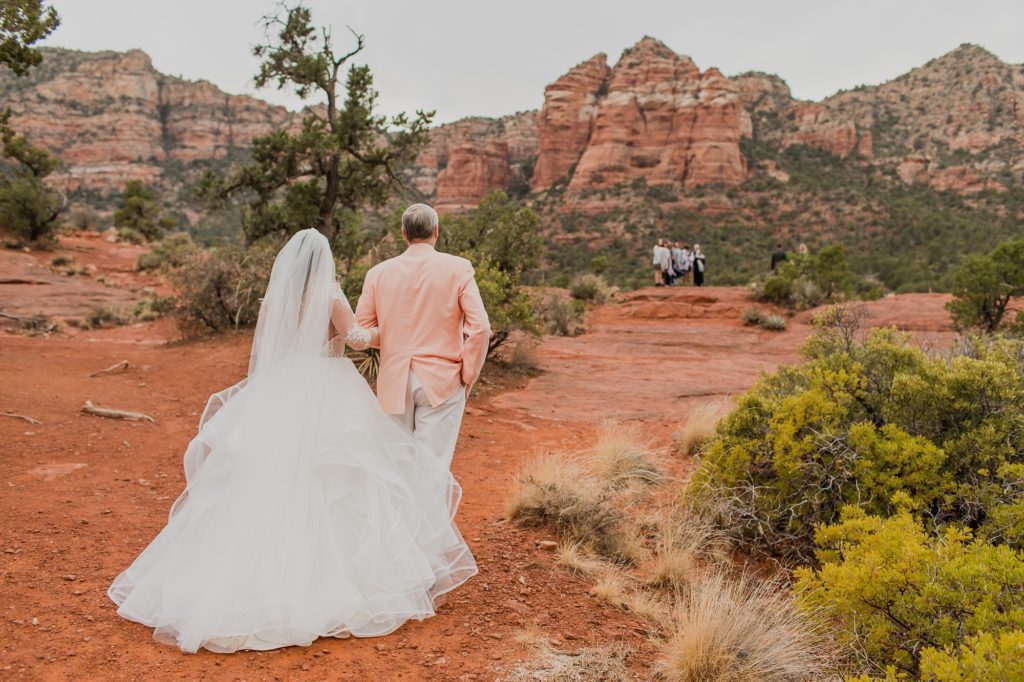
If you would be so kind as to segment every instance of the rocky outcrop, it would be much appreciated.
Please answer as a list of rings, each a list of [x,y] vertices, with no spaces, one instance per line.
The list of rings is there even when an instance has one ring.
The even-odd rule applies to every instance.
[[[1006,64],[983,48],[966,44],[895,79],[877,86],[859,88],[834,95],[821,103],[833,117],[854,122],[859,129],[874,131],[875,156],[892,159],[895,164],[910,154],[925,155],[939,162],[952,152],[963,152],[979,158],[969,164],[976,167],[983,162],[990,170],[1011,169],[1019,159],[1019,150],[1024,144],[1024,69],[1019,65]]]
[[[985,177],[975,169],[966,165],[958,165],[942,167],[937,164],[928,156],[919,154],[906,157],[896,167],[897,174],[905,184],[926,184],[938,191],[952,191],[962,194],[973,194],[987,190],[1002,192],[1006,191],[1006,186],[991,177]]]
[[[531,180],[531,187],[535,190],[548,188],[569,175],[579,161],[590,140],[598,107],[598,98],[605,94],[608,85],[609,71],[606,55],[602,53],[575,67],[545,88],[543,108],[539,116],[537,125],[538,155],[536,167]]]
[[[211,160],[247,151],[253,138],[294,120],[295,114],[252,97],[227,95],[208,82],[192,82],[163,75],[154,68],[149,57],[142,51],[90,53],[46,48],[43,66],[32,71],[30,79],[16,80],[6,69],[0,69],[0,91],[14,112],[13,125],[35,143],[49,148],[62,162],[62,167],[53,177],[54,183],[69,190],[86,189],[104,192],[119,191],[127,179],[161,180],[169,164]]]
[[[470,206],[492,189],[503,188],[517,195],[546,190],[565,182],[573,195],[638,180],[682,191],[704,184],[736,185],[752,174],[763,174],[784,182],[785,169],[767,162],[776,151],[798,144],[820,149],[857,163],[871,163],[912,183],[925,183],[940,189],[966,193],[1003,187],[1007,177],[1024,182],[1024,68],[1004,63],[978,46],[965,45],[888,83],[841,92],[820,102],[795,101],[782,78],[754,71],[729,78],[712,68],[705,71],[653,38],[645,38],[623,53],[613,68],[602,53],[572,68],[545,89],[543,108],[494,119],[475,117],[436,127],[426,148],[404,172],[408,184],[423,198],[455,211]],[[294,127],[302,116],[250,97],[228,95],[209,83],[187,81],[160,74],[142,51],[90,53],[48,48],[43,63],[25,80],[0,69],[0,102],[14,110],[14,125],[32,140],[51,149],[63,163],[53,181],[66,188],[118,192],[127,179],[138,178],[172,188],[182,186],[191,172],[246,155],[253,138],[279,127]],[[741,140],[753,150],[751,159],[743,158]]]
[[[536,112],[529,111],[497,119],[473,117],[437,127],[432,131],[430,142],[417,159],[405,172],[408,183],[427,199],[433,198],[447,210],[474,204],[488,192],[494,189],[508,189],[513,186],[528,188],[530,173],[537,156]],[[447,171],[453,165],[476,174],[473,180],[457,178],[454,170]],[[500,170],[495,164],[504,166]]]
[[[745,166],[739,150],[740,125],[739,100],[729,81],[713,68],[703,75],[690,58],[678,55],[656,39],[646,37],[624,53],[614,68],[607,72],[602,54],[570,71],[547,90],[538,131],[539,156],[532,186],[536,189],[545,189],[574,167],[568,187],[574,192],[641,179],[652,185],[693,186],[710,183],[737,184],[745,177]]]
[[[491,190],[507,187],[510,178],[509,155],[509,145],[501,141],[489,141],[484,144],[472,143],[464,143],[451,148],[449,155],[447,165],[437,176],[436,197],[435,205],[440,212],[458,211],[473,207]]]
[[[793,130],[784,134],[782,140],[783,147],[799,144],[829,152],[840,157],[845,157],[858,150],[867,150],[866,157],[871,155],[870,137],[865,136],[863,142],[856,125],[851,121],[837,117],[824,105],[811,102],[801,102],[794,105],[791,110],[795,125]]]

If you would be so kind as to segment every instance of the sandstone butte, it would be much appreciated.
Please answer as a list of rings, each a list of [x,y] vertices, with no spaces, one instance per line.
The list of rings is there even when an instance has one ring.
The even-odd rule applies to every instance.
[[[770,161],[749,161],[740,150],[746,137],[778,149],[801,144],[895,172],[903,181],[965,193],[1004,188],[997,178],[1002,174],[1024,179],[1024,158],[1017,152],[1024,143],[1024,68],[1003,62],[980,47],[966,44],[885,84],[843,91],[818,103],[796,100],[781,77],[753,72],[725,78],[715,67],[704,71],[654,38],[646,37],[625,51],[612,67],[601,53],[567,71],[545,89],[542,109],[496,118],[472,117],[434,128],[428,145],[405,173],[409,185],[444,211],[470,208],[495,187],[522,193],[564,186],[570,194],[638,180],[683,190],[705,184],[733,186],[758,173],[786,182],[787,174]],[[303,116],[252,97],[228,95],[209,83],[188,81],[159,73],[143,51],[92,53],[46,48],[44,63],[22,81],[0,69],[0,100],[14,111],[14,125],[32,140],[54,151],[63,164],[53,181],[65,189],[117,193],[127,179],[138,178],[174,189],[197,167],[243,158],[255,137],[281,127],[294,128]]]

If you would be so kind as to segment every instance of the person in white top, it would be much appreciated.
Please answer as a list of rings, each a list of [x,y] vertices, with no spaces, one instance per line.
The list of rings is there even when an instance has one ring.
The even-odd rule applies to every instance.
[[[655,286],[662,286],[664,283],[661,253],[662,249],[662,239],[655,243],[653,250],[652,261],[654,272]]]

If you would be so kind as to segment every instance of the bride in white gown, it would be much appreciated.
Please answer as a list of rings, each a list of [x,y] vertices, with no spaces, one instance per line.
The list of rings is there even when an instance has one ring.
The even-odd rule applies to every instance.
[[[339,356],[344,343],[363,349],[376,331],[360,328],[336,282],[334,263],[326,237],[311,228],[295,235],[276,258],[256,329],[247,379],[211,397],[185,457],[186,489],[172,506],[167,525],[107,591],[123,617],[155,628],[154,638],[193,653],[201,647],[216,652],[308,645],[318,637],[378,636],[390,633],[407,620],[433,616],[438,598],[476,574],[476,564],[453,521],[462,491],[442,462],[382,411],[372,392],[349,360]]]

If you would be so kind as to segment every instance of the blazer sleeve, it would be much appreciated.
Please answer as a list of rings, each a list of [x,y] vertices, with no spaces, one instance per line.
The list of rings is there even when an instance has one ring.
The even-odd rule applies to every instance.
[[[379,327],[376,303],[375,289],[376,279],[375,273],[371,270],[366,276],[355,314],[355,318],[359,325],[368,329]],[[380,349],[380,333],[373,335],[370,346]]]
[[[470,389],[477,381],[487,356],[491,331],[489,320],[475,278],[475,274],[471,264],[467,263],[468,275],[459,293],[459,301],[463,316],[464,349],[463,354],[462,383]]]

